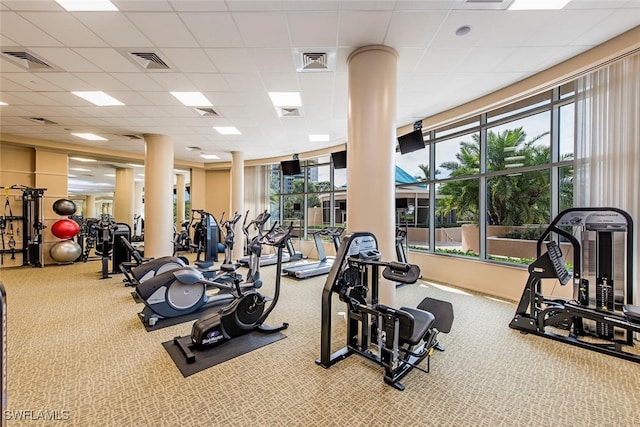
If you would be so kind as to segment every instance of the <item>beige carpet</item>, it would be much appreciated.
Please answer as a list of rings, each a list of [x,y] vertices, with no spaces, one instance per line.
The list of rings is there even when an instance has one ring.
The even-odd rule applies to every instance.
[[[143,306],[134,302],[118,275],[100,281],[99,262],[39,268],[20,267],[0,270],[0,277],[8,293],[8,411],[57,411],[66,421],[10,420],[8,425],[137,426],[347,426],[351,425],[496,426],[636,426],[640,424],[640,365],[509,329],[509,323],[515,311],[515,304],[424,282],[397,289],[398,305],[416,305],[426,296],[447,300],[454,305],[455,319],[451,334],[439,336],[447,351],[433,355],[429,375],[415,370],[402,380],[407,390],[400,392],[384,384],[382,368],[355,355],[326,370],[316,365],[320,344],[320,305],[325,276],[301,281],[283,278],[281,299],[268,323],[288,322],[287,338],[184,379],[160,343],[190,332],[191,322],[147,333],[136,316]],[[344,322],[337,312],[334,317],[334,350],[344,346]],[[262,269],[265,294],[271,294],[275,266]],[[335,312],[344,310],[344,305],[334,299]]]

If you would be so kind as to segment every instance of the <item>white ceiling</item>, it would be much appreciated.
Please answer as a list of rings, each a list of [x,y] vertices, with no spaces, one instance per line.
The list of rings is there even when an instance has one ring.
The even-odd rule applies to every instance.
[[[143,140],[130,137],[150,133],[168,135],[174,143],[175,159],[202,162],[200,151],[218,155],[222,161],[229,161],[231,151],[243,151],[247,160],[304,152],[346,143],[347,128],[347,57],[356,47],[383,43],[399,52],[398,70],[397,125],[401,126],[483,96],[575,56],[640,24],[640,0],[573,0],[561,11],[506,11],[512,0],[322,1],[111,0],[119,12],[67,12],[53,0],[0,0],[0,43],[3,51],[26,51],[53,66],[49,71],[28,71],[0,54],[0,100],[10,105],[0,107],[2,133],[105,148],[141,154],[145,151]],[[295,64],[300,52],[334,52],[336,61],[335,71],[297,73]],[[300,91],[302,100],[301,117],[279,117],[268,95],[268,91]],[[169,91],[202,91],[220,117],[202,116],[173,97]],[[82,90],[101,90],[123,102],[125,106],[98,107],[70,93]],[[170,66],[170,70],[144,70],[129,57],[128,52],[154,52]],[[72,136],[70,132],[90,132],[109,139],[105,142],[91,142]],[[219,135],[212,126],[236,126],[242,135]],[[309,142],[308,134],[330,134],[330,142]],[[462,37],[454,35],[457,28],[470,25],[471,33]],[[33,117],[49,119],[57,124],[39,124],[28,120]],[[185,147],[200,147],[191,152]]]

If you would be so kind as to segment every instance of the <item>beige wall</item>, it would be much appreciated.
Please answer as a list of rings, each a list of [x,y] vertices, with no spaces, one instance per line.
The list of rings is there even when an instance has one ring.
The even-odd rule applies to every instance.
[[[230,170],[227,169],[223,170],[216,170],[206,171],[205,186],[206,190],[204,206],[197,206],[192,204],[192,209],[203,209],[212,214],[219,220],[221,216],[222,212],[226,212],[225,218],[228,218],[231,204],[230,195],[230,189],[231,181]]]

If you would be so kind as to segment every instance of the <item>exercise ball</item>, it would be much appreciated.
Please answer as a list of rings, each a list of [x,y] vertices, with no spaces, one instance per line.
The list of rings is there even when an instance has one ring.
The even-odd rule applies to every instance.
[[[52,225],[51,230],[52,234],[56,237],[63,239],[69,239],[75,236],[79,233],[79,225],[75,221],[68,219],[62,219],[57,221]]]
[[[71,240],[64,240],[55,244],[50,248],[49,253],[53,260],[59,263],[67,263],[72,262],[79,258],[82,251],[80,245],[75,242]]]
[[[75,213],[77,208],[74,202],[68,199],[60,199],[55,201],[53,205],[53,210],[56,214],[64,216],[69,216]]]

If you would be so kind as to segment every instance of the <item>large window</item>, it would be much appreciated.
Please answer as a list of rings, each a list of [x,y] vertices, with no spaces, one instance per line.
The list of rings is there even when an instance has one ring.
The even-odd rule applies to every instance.
[[[535,241],[558,211],[572,206],[573,176],[573,83],[467,119],[425,132],[427,141],[427,149],[412,153],[410,157],[396,155],[396,165],[402,165],[413,173],[419,183],[413,185],[415,199],[404,218],[408,231],[410,249],[424,250],[504,262],[528,264],[535,255]],[[397,184],[396,197],[406,194],[408,186]]]

